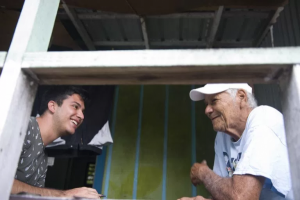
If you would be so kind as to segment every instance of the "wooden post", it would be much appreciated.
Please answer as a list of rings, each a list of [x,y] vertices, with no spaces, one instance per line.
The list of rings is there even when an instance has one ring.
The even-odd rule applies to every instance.
[[[84,42],[86,46],[89,50],[96,50],[96,49],[88,33],[80,19],[78,17],[74,9],[73,8],[69,8],[67,4],[62,0],[63,4],[62,5],[66,12],[73,24],[76,29]]]
[[[0,72],[1,70],[2,66],[3,68],[4,63],[7,53],[5,52],[0,52]],[[1,74],[2,73],[0,73],[0,74]]]
[[[285,7],[280,7],[275,11],[274,12],[270,17],[269,21],[266,25],[262,32],[260,32],[257,39],[255,40],[254,41],[253,46],[255,46],[259,47],[261,43],[268,33],[270,29],[271,26],[276,23],[277,18],[278,18],[280,13],[284,8]]]
[[[26,0],[23,7],[10,48],[7,55],[0,80],[0,92],[1,96],[0,113],[0,189],[1,199],[5,200],[9,198],[10,193],[16,171],[17,166],[31,111],[37,87],[37,83],[29,76],[24,73],[21,69],[22,60],[25,52],[36,52],[47,51],[59,3],[59,0]]]
[[[148,49],[150,48],[148,36],[146,23],[145,18],[141,17],[140,19],[142,32],[143,33],[143,37],[145,45],[145,48]]]
[[[214,40],[215,40],[215,35],[216,37],[217,32],[221,19],[224,8],[224,6],[220,6],[216,12],[215,11],[215,15],[213,21],[207,43],[207,48],[212,48]]]
[[[300,155],[299,151],[300,147],[300,125],[299,121],[300,117],[300,65],[295,65],[292,70],[292,72],[289,78],[286,82],[283,82],[282,87],[282,98],[283,112],[285,125],[287,146],[288,146],[289,158],[291,173],[292,183],[294,195],[294,199],[300,199],[300,164],[299,166],[300,159]]]

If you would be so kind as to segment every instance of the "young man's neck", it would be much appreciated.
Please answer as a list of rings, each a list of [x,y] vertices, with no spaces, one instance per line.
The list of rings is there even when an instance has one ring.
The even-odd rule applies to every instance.
[[[53,123],[52,116],[51,116],[46,113],[41,116],[36,118],[37,121],[39,126],[42,139],[45,146],[46,146],[52,142],[59,137],[59,135],[57,131],[54,127],[55,127]]]

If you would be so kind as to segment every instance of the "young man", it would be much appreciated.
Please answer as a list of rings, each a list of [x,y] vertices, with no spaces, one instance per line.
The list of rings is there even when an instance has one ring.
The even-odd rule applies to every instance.
[[[80,126],[84,118],[85,103],[87,96],[86,92],[79,87],[63,86],[59,88],[52,88],[47,91],[43,97],[40,110],[41,116],[39,117],[31,117],[26,134],[14,181],[11,193],[14,194],[21,192],[39,194],[43,196],[70,197],[77,196],[77,197],[94,198],[99,198],[99,195],[95,189],[82,187],[64,191],[44,188],[47,169],[47,156],[44,151],[46,146],[59,137],[70,134],[74,134],[76,129]]]
[[[208,84],[201,88],[195,89],[190,92],[190,96],[192,100],[197,101],[204,99],[206,104],[205,114],[211,119],[214,130],[218,132],[215,141],[215,158],[213,170],[208,167],[205,161],[201,163],[196,163],[192,166],[190,174],[191,180],[194,185],[203,184],[215,200],[220,199],[224,200],[231,199],[255,200],[260,199],[272,200],[287,199],[292,199],[292,191],[287,150],[283,118],[282,114],[273,108],[266,106],[261,106],[257,107],[255,99],[252,94],[252,88],[247,84]],[[180,200],[201,200],[205,198],[198,196],[191,198],[183,198]]]

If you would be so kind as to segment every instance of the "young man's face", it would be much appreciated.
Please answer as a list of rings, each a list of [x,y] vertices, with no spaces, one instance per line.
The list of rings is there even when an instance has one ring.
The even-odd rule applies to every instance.
[[[76,133],[75,132],[76,128],[78,128],[82,122],[84,118],[84,111],[85,107],[84,102],[81,97],[81,96],[77,94],[73,94],[63,101],[62,105],[61,106],[57,106],[57,109],[54,115],[55,118],[54,118],[56,126],[58,126],[58,129],[61,133],[61,135],[72,134]]]

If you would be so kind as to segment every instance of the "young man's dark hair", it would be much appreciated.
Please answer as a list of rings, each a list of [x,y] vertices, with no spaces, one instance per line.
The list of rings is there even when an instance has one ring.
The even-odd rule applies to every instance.
[[[45,93],[39,93],[43,95],[40,110],[40,117],[31,117],[29,121],[18,165],[15,176],[15,178],[11,192],[13,194],[17,194],[20,192],[25,192],[35,194],[39,194],[42,196],[65,197],[72,197],[76,196],[86,198],[99,199],[99,193],[93,188],[82,187],[65,190],[60,190],[44,188],[47,171],[47,161],[48,157],[45,151],[45,147],[58,138],[67,135],[73,135],[77,129],[83,123],[85,106],[87,98],[87,92],[83,89],[79,87],[69,86],[52,86],[47,89]]]
[[[61,106],[64,100],[68,98],[68,96],[72,96],[74,94],[79,94],[86,105],[89,100],[89,96],[87,91],[81,87],[71,86],[53,86],[47,90],[43,95],[39,110],[39,114],[42,115],[48,108],[48,102],[52,100],[53,101],[54,101],[59,105],[57,106]]]

